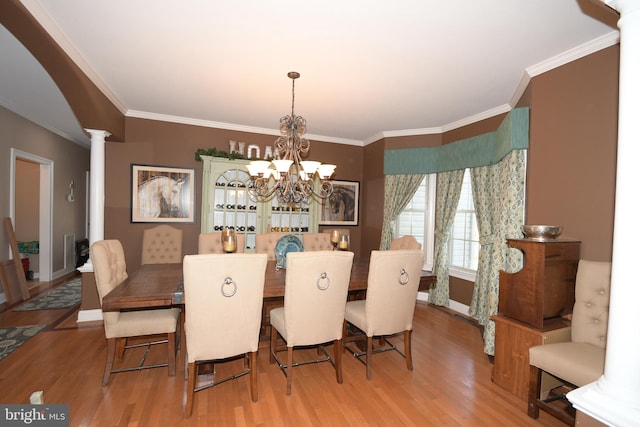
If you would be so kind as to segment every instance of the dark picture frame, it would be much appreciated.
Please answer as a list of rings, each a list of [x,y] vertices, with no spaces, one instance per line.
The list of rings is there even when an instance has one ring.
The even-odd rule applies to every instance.
[[[319,225],[326,225],[357,226],[359,215],[359,203],[360,181],[348,181],[332,180],[333,189],[333,193],[327,198],[320,200],[320,214]]]
[[[131,164],[131,223],[195,223],[195,169],[163,166]]]

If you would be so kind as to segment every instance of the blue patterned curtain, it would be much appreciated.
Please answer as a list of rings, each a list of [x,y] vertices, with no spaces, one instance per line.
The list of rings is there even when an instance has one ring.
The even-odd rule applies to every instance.
[[[488,354],[494,354],[495,329],[494,322],[490,320],[490,316],[497,314],[498,308],[499,280],[499,271],[517,272],[522,266],[522,255],[520,251],[507,248],[506,238],[521,238],[520,226],[523,222],[524,213],[525,177],[525,150],[514,150],[496,165],[479,167],[471,169],[473,195],[481,246],[476,281],[469,313],[475,319],[484,327],[484,351]]]
[[[385,250],[389,249],[392,239],[396,220],[411,200],[423,179],[426,175],[416,174],[410,175],[385,175],[385,182],[384,211],[380,250]]]
[[[437,277],[437,282],[435,286],[429,293],[429,302],[437,305],[448,306],[449,302],[449,258],[448,253],[449,237],[453,224],[461,191],[462,183],[464,175],[464,169],[459,170],[439,173],[437,177],[437,188],[435,230],[434,264],[433,271]]]

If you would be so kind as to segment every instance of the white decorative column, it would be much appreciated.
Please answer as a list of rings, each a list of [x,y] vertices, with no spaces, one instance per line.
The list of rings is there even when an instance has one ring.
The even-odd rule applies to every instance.
[[[104,239],[104,205],[105,183],[105,139],[111,134],[105,130],[85,129],[91,136],[90,167],[89,225],[89,243],[90,245],[99,240]],[[78,317],[78,322],[100,320],[102,319],[102,312],[99,310],[80,310]],[[82,273],[93,273],[93,267],[90,257],[85,264],[77,269]]]
[[[640,159],[640,121],[637,116],[640,111],[640,0],[602,0],[606,4],[620,12],[618,26],[620,30],[620,59],[618,140],[615,215],[609,321],[604,375],[595,382],[569,393],[568,397],[577,410],[602,423],[615,426],[640,426],[640,342],[637,323],[638,305],[640,301],[640,280],[637,274],[637,238],[633,232],[637,227],[637,197],[640,186],[640,176],[637,172],[637,164]]]

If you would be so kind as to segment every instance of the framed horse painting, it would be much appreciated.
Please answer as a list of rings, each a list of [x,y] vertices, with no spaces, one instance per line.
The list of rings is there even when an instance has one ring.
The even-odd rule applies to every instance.
[[[131,164],[132,173],[131,208],[131,222],[186,223],[195,223],[195,170],[191,168],[182,168]]]
[[[342,225],[346,226],[350,225],[357,226],[359,214],[359,187],[360,183],[357,181],[342,181],[332,180],[333,190],[332,194],[327,198],[321,200],[319,225]]]

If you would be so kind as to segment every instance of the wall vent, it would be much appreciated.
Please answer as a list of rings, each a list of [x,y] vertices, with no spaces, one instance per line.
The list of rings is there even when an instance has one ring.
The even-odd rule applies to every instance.
[[[64,267],[65,271],[70,271],[74,269],[76,264],[75,249],[75,233],[64,234]]]

